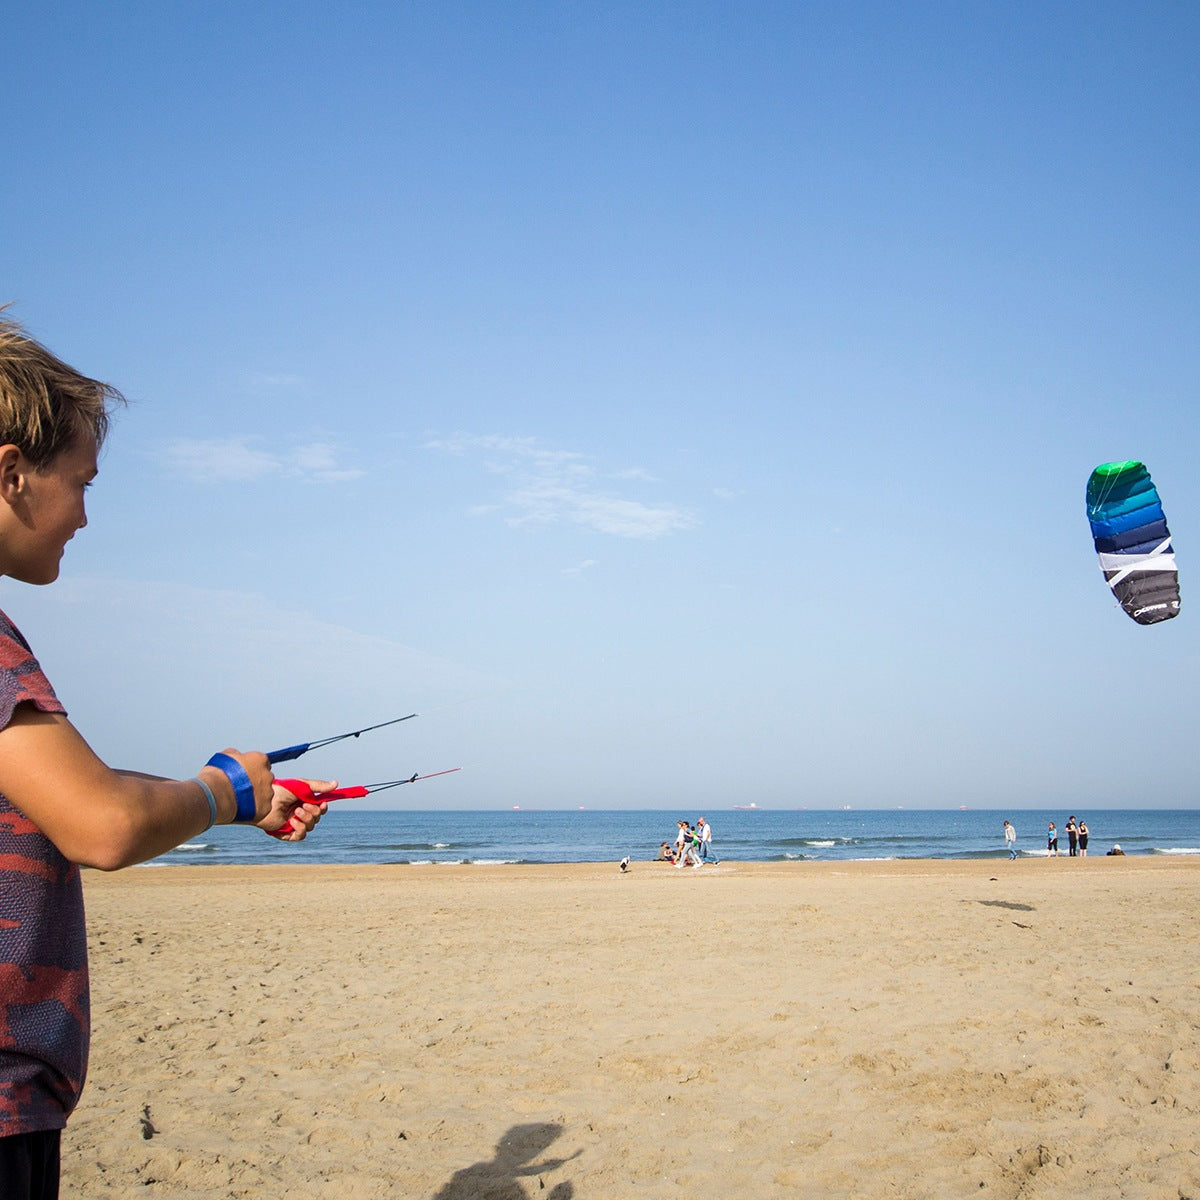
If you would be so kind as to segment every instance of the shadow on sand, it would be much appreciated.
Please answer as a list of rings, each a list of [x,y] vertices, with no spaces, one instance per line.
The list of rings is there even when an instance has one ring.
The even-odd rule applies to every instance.
[[[1024,903],[1014,902],[999,900],[981,900],[977,902],[981,905],[1002,908],[1014,911],[1031,912],[1035,911],[1034,906]]]
[[[567,1158],[551,1158],[535,1161],[563,1132],[562,1125],[548,1123],[519,1124],[510,1128],[497,1144],[491,1161],[477,1163],[458,1171],[434,1196],[432,1200],[530,1200],[531,1194],[520,1181],[558,1169],[582,1152],[578,1151]],[[531,1193],[541,1200],[571,1200],[574,1194],[573,1185],[568,1181],[561,1182],[543,1194],[545,1184],[540,1182]]]

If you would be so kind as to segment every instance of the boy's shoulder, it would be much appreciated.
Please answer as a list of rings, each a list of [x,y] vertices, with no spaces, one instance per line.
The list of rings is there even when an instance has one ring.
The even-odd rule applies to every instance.
[[[56,695],[26,639],[7,614],[0,610],[0,729],[7,726],[17,705],[27,701],[43,712],[65,713],[65,709]]]
[[[7,666],[11,660],[32,656],[32,650],[27,640],[8,615],[0,608],[0,666]]]

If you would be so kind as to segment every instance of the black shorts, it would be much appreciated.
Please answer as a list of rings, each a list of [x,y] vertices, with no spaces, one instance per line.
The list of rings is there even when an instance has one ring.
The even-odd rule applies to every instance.
[[[61,1130],[51,1130],[0,1137],[0,1196],[5,1200],[58,1200],[59,1194]]]

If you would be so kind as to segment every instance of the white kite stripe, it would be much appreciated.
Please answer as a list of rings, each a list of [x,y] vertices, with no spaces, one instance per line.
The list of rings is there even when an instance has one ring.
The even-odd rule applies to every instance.
[[[1110,586],[1117,584],[1134,572],[1172,572],[1177,571],[1174,553],[1170,551],[1171,540],[1169,536],[1149,553],[1144,555],[1129,555],[1102,553],[1098,556],[1100,565]],[[1109,571],[1116,573],[1110,576]]]

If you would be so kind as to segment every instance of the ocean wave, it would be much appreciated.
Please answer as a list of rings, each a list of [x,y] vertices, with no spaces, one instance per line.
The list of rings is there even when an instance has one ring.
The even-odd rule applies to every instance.
[[[418,866],[439,866],[452,865],[456,866],[471,865],[512,865],[521,863],[528,860],[517,858],[480,858],[476,859],[460,858],[448,858],[438,859],[428,858],[420,859],[415,858],[403,860],[405,865]]]
[[[810,837],[783,837],[774,839],[776,845],[785,846],[831,847],[839,845],[857,845],[860,839],[852,837],[841,837],[817,839]],[[726,838],[722,842],[722,846],[735,846],[740,845],[750,847],[760,844],[750,841]]]
[[[1181,847],[1177,848],[1165,848],[1151,847],[1147,853],[1155,854],[1183,856],[1192,855],[1200,855],[1200,848]]]
[[[359,842],[352,849],[368,852],[380,851],[393,852],[420,852],[443,851],[454,847],[456,843],[432,842]]]

